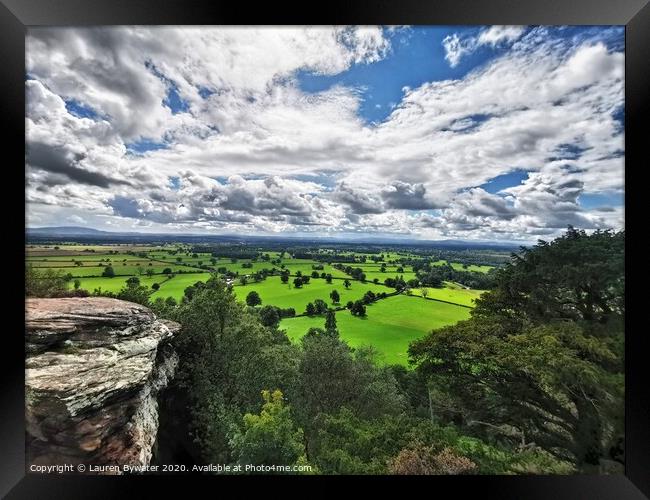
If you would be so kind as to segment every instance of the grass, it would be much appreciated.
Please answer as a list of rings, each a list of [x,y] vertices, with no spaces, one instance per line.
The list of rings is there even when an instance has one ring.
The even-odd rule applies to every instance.
[[[428,293],[427,297],[431,299],[435,299],[462,305],[473,307],[475,299],[479,297],[484,292],[483,290],[465,289],[459,287],[454,288],[425,288]],[[418,296],[422,296],[422,288],[416,288],[412,290],[412,294]]]
[[[493,266],[482,265],[478,265],[470,264],[465,268],[462,263],[453,262],[449,264],[453,267],[452,268],[458,271],[472,271],[477,272],[486,273],[491,270]],[[432,265],[440,266],[444,265],[448,262],[444,260],[439,260],[432,263]]]
[[[399,273],[396,271],[397,267],[387,267],[385,272],[381,272],[379,267],[376,268],[364,268],[364,272],[366,275],[366,280],[373,281],[376,277],[379,281],[379,283],[383,283],[388,277],[393,279],[400,276],[407,282],[417,276],[413,271],[407,271],[406,267],[403,272]]]
[[[202,273],[199,269],[181,266],[125,266],[113,265],[113,269],[116,275],[121,276],[127,276],[136,275],[140,277],[146,277],[146,271],[149,269],[153,270],[155,274],[160,274],[167,267],[169,267],[173,272],[192,273]],[[100,267],[96,266],[90,267],[85,267],[66,268],[52,268],[65,274],[69,273],[74,277],[94,276],[101,277],[106,267]],[[140,269],[144,274],[140,276]],[[42,266],[38,269],[44,269]]]
[[[425,335],[433,329],[452,324],[468,318],[470,309],[411,296],[397,295],[377,302],[367,307],[367,318],[353,317],[349,311],[345,310],[336,313],[337,325],[341,338],[351,346],[371,345],[379,352],[379,361],[388,364],[399,364],[406,365],[408,360],[407,351],[409,343]],[[311,327],[324,327],[324,316],[309,317],[287,318],[281,321],[280,328],[285,329],[289,338],[296,343]]]
[[[210,278],[211,274],[209,273],[198,273],[194,274],[177,275],[170,280],[161,283],[161,288],[150,296],[152,301],[159,297],[163,298],[172,297],[179,301],[183,297],[185,288],[190,286],[199,281],[205,282]]]
[[[384,286],[350,280],[351,285],[350,289],[346,290],[341,280],[334,280],[328,285],[324,279],[311,279],[309,283],[300,288],[293,287],[293,277],[289,279],[289,284],[283,284],[278,276],[272,276],[259,283],[250,283],[244,286],[235,286],[234,290],[237,298],[243,301],[250,291],[257,291],[262,300],[262,305],[268,304],[283,308],[293,307],[298,315],[305,311],[306,304],[320,298],[332,306],[329,294],[335,289],[340,295],[340,302],[343,306],[347,301],[359,299],[369,290],[375,293],[385,292],[390,294],[393,290]]]
[[[142,285],[150,287],[157,282],[161,288],[151,294],[151,299],[172,297],[180,301],[185,289],[198,281],[208,281],[210,274],[187,265],[197,265],[199,261],[214,268],[223,267],[240,275],[249,275],[261,269],[280,269],[280,266],[260,259],[249,268],[242,267],[251,259],[239,259],[235,264],[228,258],[220,258],[212,265],[210,254],[202,253],[195,257],[186,254],[170,255],[161,247],[61,245],[57,252],[51,247],[32,248],[27,260],[41,269],[52,268],[72,275],[81,282],[81,287],[92,293],[97,287],[107,292],[119,292],[130,276],[138,276]],[[348,310],[337,311],[336,316],[341,337],[352,346],[371,345],[378,351],[382,363],[407,365],[407,349],[410,342],[425,335],[431,330],[469,317],[470,307],[482,291],[468,289],[448,281],[443,289],[428,288],[428,297],[451,303],[422,299],[420,289],[412,289],[413,296],[399,295],[380,300],[366,307],[369,315],[365,318],[353,317]],[[307,303],[323,299],[330,307],[334,305],[328,295],[335,289],[340,295],[338,306],[361,298],[367,291],[393,293],[394,289],[383,286],[383,280],[401,275],[407,281],[415,277],[411,266],[403,266],[405,272],[397,273],[398,264],[387,264],[385,273],[380,272],[381,263],[342,263],[354,267],[361,267],[366,275],[367,283],[359,282],[324,262],[284,257],[280,261],[293,276],[299,271],[306,276],[311,276],[313,265],[320,264],[324,268],[317,273],[330,273],[334,279],[330,285],[322,278],[311,278],[310,283],[298,289],[293,287],[294,276],[290,277],[289,284],[283,284],[279,276],[271,276],[259,283],[250,282],[244,286],[235,281],[234,293],[241,302],[253,290],[259,293],[263,305],[273,305],[283,308],[293,307],[298,315],[304,313]],[[310,327],[324,327],[324,316],[289,318],[282,320],[281,326],[294,342],[298,341]],[[175,272],[186,271],[169,280],[166,275],[158,274],[151,277],[138,274],[151,269],[160,274],[168,266]],[[105,265],[111,265],[117,274],[125,275],[112,278],[89,276],[101,274],[105,268],[98,266],[100,261]],[[396,261],[408,255],[392,252],[384,254],[386,260]],[[125,254],[127,250],[146,251],[147,258]],[[487,272],[490,266],[469,266],[470,270]],[[343,284],[343,278],[348,278],[352,286],[347,291]],[[265,252],[274,259],[278,258],[278,252]],[[83,267],[75,266],[73,260],[83,261]],[[119,250],[120,254],[107,254],[109,249]],[[452,263],[453,268],[462,269],[462,264]],[[96,253],[82,251],[86,248],[94,248]],[[379,284],[371,283],[374,278],[379,279]],[[183,258],[180,264],[175,259],[179,256]],[[73,289],[74,279],[67,285]]]
[[[79,278],[80,284],[80,288],[84,289],[92,293],[96,288],[100,288],[104,291],[111,292],[117,292],[126,285],[126,281],[130,276],[121,276],[110,278],[105,277],[93,278]],[[145,276],[138,276],[142,285],[149,287],[154,283],[160,283],[165,280],[165,276],[159,275],[150,278]],[[74,279],[67,283],[71,290],[74,286]]]

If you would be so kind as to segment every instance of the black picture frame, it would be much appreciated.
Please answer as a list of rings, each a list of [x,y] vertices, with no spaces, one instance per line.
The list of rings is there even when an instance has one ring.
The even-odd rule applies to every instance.
[[[350,1],[330,0],[321,4],[244,3],[207,0],[0,0],[0,117],[5,140],[4,159],[5,190],[3,196],[8,207],[5,233],[7,242],[15,242],[8,249],[10,266],[17,275],[12,283],[20,283],[24,258],[24,225],[18,213],[25,201],[23,190],[16,188],[24,172],[18,166],[24,164],[25,50],[25,31],[28,26],[45,25],[56,26],[142,24],[206,25],[231,24],[245,25],[330,24],[426,24],[471,25],[477,24],[626,25],[625,125],[626,137],[626,190],[642,189],[627,181],[630,176],[644,168],[644,122],[650,111],[650,6],[647,0],[463,0],[400,0]],[[633,330],[631,321],[640,311],[634,305],[626,323],[626,475],[598,476],[562,476],[498,477],[492,476],[416,478],[388,477],[358,478],[365,484],[407,493],[413,487],[442,492],[451,485],[454,496],[472,492],[483,497],[541,499],[640,499],[650,495],[650,392],[643,383],[644,368],[643,329]],[[24,342],[16,328],[4,326],[0,423],[0,494],[9,498],[113,498],[133,494],[140,488],[150,492],[153,487],[163,487],[168,494],[179,488],[186,492],[205,487],[217,494],[227,481],[237,488],[272,480],[282,482],[282,496],[293,491],[305,493],[313,481],[323,486],[335,477],[279,477],[268,478],[197,476],[82,477],[76,476],[39,476],[25,473],[24,378]],[[18,324],[24,323],[24,302],[18,291],[5,294],[3,315],[16,317]],[[626,199],[626,214],[630,214],[634,197]],[[189,491],[185,482],[189,479],[195,489]],[[633,305],[636,299],[625,295]]]

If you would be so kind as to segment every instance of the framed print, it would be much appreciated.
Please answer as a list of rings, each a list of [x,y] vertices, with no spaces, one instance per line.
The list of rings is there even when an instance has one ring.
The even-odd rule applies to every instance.
[[[455,490],[503,498],[642,498],[650,493],[648,396],[641,382],[643,367],[642,331],[631,324],[626,275],[629,263],[626,235],[629,195],[641,182],[628,182],[642,167],[643,122],[647,111],[650,10],[646,2],[472,2],[328,3],[314,13],[215,3],[2,0],[2,96],[9,161],[7,219],[16,226],[7,268],[20,276],[6,279],[6,314],[15,314],[25,330],[5,352],[2,492],[9,498],[115,497],[155,483],[175,488],[194,481],[300,488],[344,480],[398,489],[452,484]],[[11,288],[23,281],[25,297]]]

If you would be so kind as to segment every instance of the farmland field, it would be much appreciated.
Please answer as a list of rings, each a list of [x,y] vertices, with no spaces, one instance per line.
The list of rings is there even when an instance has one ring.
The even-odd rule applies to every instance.
[[[462,271],[472,271],[477,272],[486,273],[492,269],[492,266],[481,265],[477,265],[471,264],[464,267],[462,263],[452,262],[448,264],[450,264],[455,270]],[[441,266],[449,263],[445,260],[439,260],[431,264]]]
[[[273,250],[258,247],[255,252],[244,248],[247,253],[208,251],[181,245],[150,246],[142,245],[84,245],[62,244],[56,246],[32,246],[27,248],[26,262],[39,271],[49,270],[73,277],[66,282],[69,290],[79,281],[78,287],[92,293],[118,293],[126,284],[127,278],[136,276],[150,292],[149,300],[171,297],[179,301],[183,298],[185,289],[199,281],[206,282],[213,273],[225,273],[231,280],[236,298],[243,302],[250,291],[257,291],[264,305],[271,305],[284,309],[293,308],[298,316],[304,314],[308,303],[321,299],[331,308],[342,308],[349,301],[359,300],[369,291],[379,294],[383,292],[391,295],[367,306],[367,318],[353,317],[348,309],[341,309],[335,313],[342,338],[352,346],[373,345],[379,353],[381,362],[406,364],[408,343],[437,327],[451,324],[468,317],[474,301],[482,292],[454,282],[444,282],[444,288],[417,287],[392,297],[396,289],[383,285],[386,278],[402,277],[406,282],[418,277],[410,265],[402,264],[403,259],[418,260],[422,256],[400,251],[385,251],[380,254],[349,251],[320,250],[315,253],[328,255],[327,262],[302,257],[305,253]],[[312,326],[323,327],[324,316],[284,318],[281,323],[291,340],[296,341]],[[451,262],[453,269],[486,273],[491,267]],[[345,273],[345,268],[361,268],[365,276],[365,283]],[[253,275],[263,269],[275,273],[255,282]],[[309,281],[296,289],[294,281],[298,275],[311,277]],[[101,276],[108,265],[116,272],[114,277]],[[282,283],[279,271],[289,271],[289,283]],[[340,294],[339,302],[333,304],[330,294],[334,289]],[[332,275],[331,284],[319,276],[323,273]],[[432,259],[430,264],[443,265],[448,261]],[[345,279],[349,281],[349,290],[344,285]],[[154,284],[158,284],[159,290],[151,289]],[[422,290],[426,290],[426,298],[422,298]],[[244,276],[248,283],[241,283]]]
[[[193,274],[177,275],[168,281],[162,282],[160,289],[152,294],[151,298],[154,300],[159,297],[161,298],[172,297],[179,300],[183,297],[185,289],[190,286],[199,281],[205,282],[210,277],[210,273],[197,273]]]
[[[425,335],[431,330],[469,318],[469,308],[413,297],[399,295],[378,301],[367,307],[367,318],[354,317],[347,309],[336,313],[337,326],[341,337],[351,346],[371,345],[376,348],[380,355],[380,361],[390,364],[407,364],[407,349],[410,342]],[[280,328],[285,329],[289,338],[293,341],[297,341],[312,327],[323,328],[324,320],[323,316],[287,318],[280,323]]]
[[[121,277],[117,276],[112,278],[103,277],[79,278],[81,288],[85,289],[92,293],[96,288],[106,292],[117,292],[126,285],[126,281],[129,277]],[[161,283],[167,278],[161,275],[150,277],[144,276],[140,276],[139,278],[142,285],[149,287],[155,283]],[[73,288],[73,281],[69,283],[69,287]]]
[[[379,285],[351,280],[351,287],[347,291],[340,280],[333,280],[330,285],[323,279],[311,279],[309,283],[304,285],[300,288],[295,288],[292,284],[290,279],[288,284],[283,284],[278,276],[273,276],[260,283],[250,283],[244,286],[235,286],[234,291],[239,300],[243,300],[252,291],[258,292],[264,305],[268,304],[283,308],[293,307],[297,314],[304,312],[306,304],[320,298],[331,305],[330,293],[335,289],[340,295],[340,303],[344,305],[347,301],[360,299],[367,291],[391,293],[395,290]]]
[[[473,306],[474,300],[480,296],[483,292],[483,290],[466,289],[458,287],[456,288],[447,287],[443,288],[433,288],[425,287],[427,298],[439,300],[467,306]],[[411,294],[418,296],[422,296],[422,288],[414,288]]]

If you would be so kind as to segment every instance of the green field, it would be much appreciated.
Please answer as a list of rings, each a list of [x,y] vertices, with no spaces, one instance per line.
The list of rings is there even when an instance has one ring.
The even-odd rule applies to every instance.
[[[210,273],[197,273],[193,274],[177,275],[175,277],[161,284],[160,289],[151,295],[151,300],[161,297],[162,298],[172,297],[179,301],[183,297],[185,289],[190,286],[199,281],[205,282],[211,277]]]
[[[112,278],[101,277],[97,278],[79,278],[80,283],[80,288],[88,290],[91,294],[96,289],[100,287],[102,291],[109,292],[117,292],[126,285],[126,280],[130,277],[114,277]],[[161,283],[167,278],[161,275],[157,275],[150,278],[145,276],[139,276],[141,284],[150,287],[155,283]],[[73,288],[74,284],[74,279],[68,283],[69,288]]]
[[[150,288],[155,283],[160,283],[160,289],[151,295],[151,299],[173,297],[178,300],[182,298],[185,288],[199,281],[205,282],[211,275],[208,273],[193,273],[191,274],[179,274],[170,279],[165,275],[156,275],[150,278],[146,276],[138,276],[141,284]],[[116,293],[126,285],[126,280],[131,276],[118,276],[111,278],[103,277],[79,278],[80,284],[80,288],[88,290],[91,294],[96,289],[101,288],[102,291]],[[73,289],[74,283],[74,279],[68,283],[69,288]]]
[[[425,288],[427,291],[427,297],[430,299],[435,299],[467,306],[474,306],[474,300],[480,296],[484,291],[482,290],[466,289],[456,286],[456,288],[444,287],[446,288]],[[418,296],[422,296],[422,288],[412,288],[412,294]]]
[[[346,290],[341,280],[334,280],[328,285],[324,279],[310,279],[309,283],[299,288],[294,287],[291,278],[288,284],[283,284],[278,276],[272,276],[259,283],[250,283],[244,286],[235,286],[234,290],[238,299],[243,300],[253,290],[259,294],[262,300],[262,305],[268,304],[283,308],[293,307],[298,315],[304,311],[307,304],[317,299],[322,299],[331,306],[332,302],[329,296],[332,290],[336,290],[340,295],[340,304],[345,305],[347,301],[360,299],[368,290],[378,293],[385,292],[391,294],[394,290],[381,285],[375,285],[371,283],[362,283],[358,281],[350,280],[351,284],[350,289]]]
[[[336,313],[337,324],[341,338],[352,346],[371,345],[376,348],[380,355],[380,361],[389,364],[407,364],[407,349],[410,342],[423,336],[431,330],[469,318],[469,309],[467,308],[421,298],[398,295],[377,302],[367,307],[367,318],[353,317],[349,311],[343,310]],[[324,327],[324,320],[323,316],[309,317],[285,318],[279,327],[286,330],[291,341],[298,341],[310,327]]]
[[[303,314],[308,303],[321,299],[331,307],[342,307],[349,301],[360,300],[367,291],[391,294],[395,290],[383,285],[385,279],[400,276],[406,281],[417,277],[411,266],[400,264],[405,259],[418,259],[417,255],[397,251],[383,252],[383,262],[373,262],[370,258],[379,254],[323,251],[331,257],[332,264],[309,259],[295,258],[285,252],[279,263],[261,259],[237,259],[234,263],[230,257],[215,257],[209,252],[191,252],[189,246],[175,245],[158,246],[128,245],[73,245],[61,244],[57,250],[52,246],[28,246],[26,261],[40,270],[50,269],[74,276],[67,284],[73,289],[75,279],[80,281],[80,287],[92,293],[100,287],[102,291],[115,293],[124,287],[129,276],[138,276],[142,285],[150,288],[156,282],[161,288],[151,294],[150,299],[173,297],[180,301],[186,288],[199,281],[205,282],[212,275],[197,266],[204,265],[214,269],[223,268],[240,276],[248,276],[249,282],[244,286],[235,278],[233,290],[236,296],[242,303],[251,291],[259,292],[263,305],[272,305],[282,308],[294,308],[297,314]],[[367,307],[368,318],[353,317],[347,309],[336,312],[341,337],[353,346],[372,345],[380,352],[382,362],[406,364],[408,343],[422,336],[432,329],[467,318],[474,299],[481,294],[482,290],[470,290],[453,282],[446,282],[444,289],[427,288],[427,299],[422,298],[422,288],[411,289],[412,296],[399,295],[380,300]],[[295,317],[282,320],[281,325],[294,342],[313,326],[323,327],[324,317]],[[358,281],[332,265],[345,256],[366,257],[366,262],[341,262],[343,267],[362,268],[367,282]],[[291,276],[288,284],[282,283],[279,275],[271,275],[256,284],[250,275],[263,269],[278,271],[288,270]],[[297,289],[292,285],[296,273],[311,277],[309,283]],[[332,283],[328,284],[323,278],[311,278],[313,271],[332,275]],[[281,252],[256,249],[277,262]],[[100,276],[108,265],[112,266],[117,276],[110,278]],[[470,265],[467,270],[487,272],[491,267]],[[339,303],[333,304],[329,294],[335,289],[340,295]],[[170,279],[161,272],[168,267],[176,275]],[[453,261],[453,268],[463,270],[462,264]],[[344,288],[344,279],[350,280],[350,289]],[[148,269],[157,274],[150,277],[145,276]],[[442,265],[447,261],[439,260],[434,265]],[[381,263],[385,263],[385,272],[381,272]],[[324,269],[313,269],[315,265]]]
[[[455,270],[462,271],[472,271],[477,272],[486,273],[492,269],[492,266],[470,264],[465,268],[462,263],[452,262],[450,264]],[[444,260],[440,260],[431,264],[440,266],[444,265],[448,262]]]

